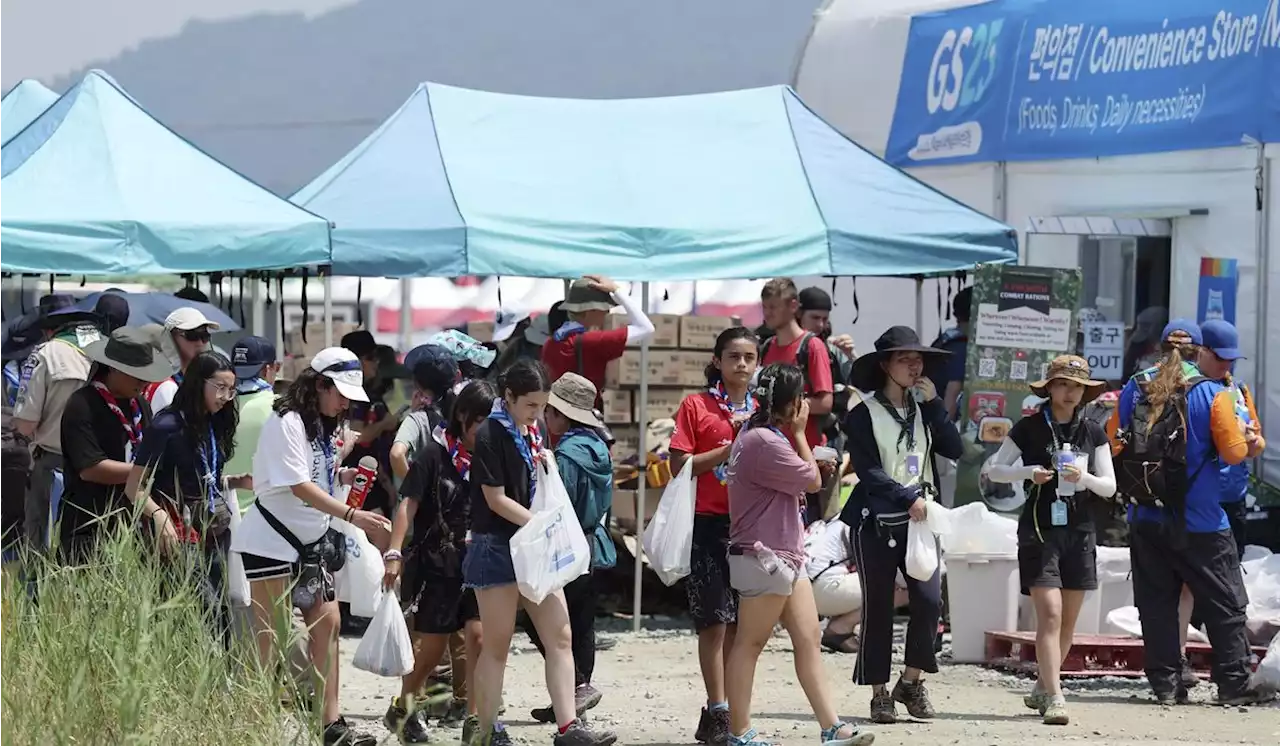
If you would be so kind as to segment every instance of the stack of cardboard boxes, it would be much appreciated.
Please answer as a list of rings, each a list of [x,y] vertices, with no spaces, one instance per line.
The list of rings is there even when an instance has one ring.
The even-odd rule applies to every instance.
[[[603,406],[603,416],[616,440],[612,453],[615,464],[633,460],[638,456],[640,425],[673,417],[685,396],[706,390],[705,369],[711,362],[716,339],[721,332],[737,324],[738,320],[727,317],[654,314],[650,316],[656,332],[650,340],[647,408],[643,413],[639,411],[640,360],[641,352],[638,343],[629,347],[621,359],[613,361],[607,368]],[[614,490],[614,516],[622,526],[635,526],[636,500],[634,491]],[[658,503],[660,491],[649,490],[646,501],[646,519],[651,518]],[[610,325],[615,328],[626,324],[626,316],[610,315]]]
[[[312,357],[326,347],[325,342],[325,328],[323,322],[311,322],[306,325],[305,341],[301,329],[296,329],[287,333],[285,339],[285,349],[277,351],[282,363],[279,377],[284,380],[294,380],[299,372],[309,367]],[[338,345],[343,336],[360,327],[351,323],[334,321],[333,326],[333,344]]]

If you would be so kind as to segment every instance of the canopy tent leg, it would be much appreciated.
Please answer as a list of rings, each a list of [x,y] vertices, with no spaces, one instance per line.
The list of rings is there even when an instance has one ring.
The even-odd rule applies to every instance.
[[[1269,162],[1266,157],[1266,145],[1257,142],[1256,169],[1257,211],[1255,221],[1256,263],[1255,282],[1257,302],[1257,311],[1255,333],[1255,347],[1254,392],[1263,392],[1264,400],[1269,390],[1266,349],[1269,306],[1267,282],[1269,275],[1270,192],[1271,186]],[[1265,476],[1263,460],[1260,455],[1252,465],[1254,475],[1260,479]]]
[[[923,325],[924,311],[924,278],[918,275],[915,279],[916,286],[915,291],[915,330],[922,340],[925,336]]]
[[[649,446],[647,441],[648,413],[650,339],[646,338],[641,342],[640,357],[640,377],[638,409],[639,433],[638,449],[640,471],[636,496],[636,518],[637,534],[633,594],[633,617],[632,626],[633,632],[639,632],[641,628],[642,592],[644,565],[644,551],[641,540],[645,526],[647,475],[647,457]],[[642,284],[641,307],[648,313],[650,296],[650,285],[647,281]]]
[[[250,276],[249,280],[251,295],[251,312],[252,320],[250,326],[250,333],[254,336],[263,337],[265,328],[265,307],[262,294],[262,283],[258,278]],[[282,347],[277,347],[277,350],[282,350]]]
[[[333,331],[333,319],[332,315],[333,309],[332,280],[331,270],[325,274],[323,285],[324,293],[323,301],[324,311],[324,338],[326,348],[334,346]]]
[[[400,281],[400,303],[398,348],[403,352],[407,352],[410,348],[412,337],[412,279],[403,277]]]

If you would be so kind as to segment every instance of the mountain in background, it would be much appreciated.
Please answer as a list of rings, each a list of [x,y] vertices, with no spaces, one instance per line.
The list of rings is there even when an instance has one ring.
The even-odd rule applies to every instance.
[[[642,97],[697,93],[786,83],[819,0],[363,0],[310,17],[301,13],[263,13],[221,20],[187,20],[177,35],[141,41],[123,38],[132,32],[117,28],[123,50],[111,58],[73,63],[105,69],[157,117],[219,159],[282,194],[289,194],[343,155],[404,101],[421,80],[516,94],[593,98]],[[64,3],[7,3],[5,33],[53,35],[66,20]],[[42,81],[62,91],[84,71]],[[296,4],[287,0],[257,0],[268,12]],[[130,0],[126,13],[137,16],[138,8],[165,0]],[[111,35],[111,16],[105,16],[96,32]],[[54,59],[42,63],[58,70]]]

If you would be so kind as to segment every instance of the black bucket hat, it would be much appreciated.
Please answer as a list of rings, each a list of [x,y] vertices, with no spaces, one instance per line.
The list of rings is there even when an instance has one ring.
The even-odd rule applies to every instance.
[[[875,342],[875,351],[858,357],[853,364],[850,377],[851,383],[859,391],[872,391],[880,389],[885,384],[886,375],[880,364],[895,352],[917,352],[927,355],[948,355],[948,351],[922,344],[916,332],[908,326],[894,326],[885,331]]]

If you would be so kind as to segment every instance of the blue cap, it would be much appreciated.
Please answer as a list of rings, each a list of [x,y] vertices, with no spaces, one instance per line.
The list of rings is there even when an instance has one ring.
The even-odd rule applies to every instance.
[[[264,338],[255,336],[248,336],[237,341],[231,350],[231,359],[237,379],[251,379],[259,376],[264,366],[278,361],[275,346]]]
[[[1203,346],[1211,351],[1219,358],[1225,361],[1233,361],[1244,357],[1239,348],[1239,337],[1237,329],[1230,323],[1224,320],[1216,319],[1206,321],[1201,328],[1203,339]]]
[[[411,372],[415,383],[418,387],[432,392],[439,396],[450,390],[457,381],[460,375],[458,363],[451,352],[442,346],[428,344],[415,347],[406,354],[404,364]]]
[[[1162,333],[1161,340],[1165,341],[1169,340],[1170,336],[1178,332],[1184,333],[1190,337],[1192,344],[1199,346],[1203,344],[1203,339],[1201,327],[1192,320],[1183,318],[1179,318],[1171,321],[1166,325]]]

